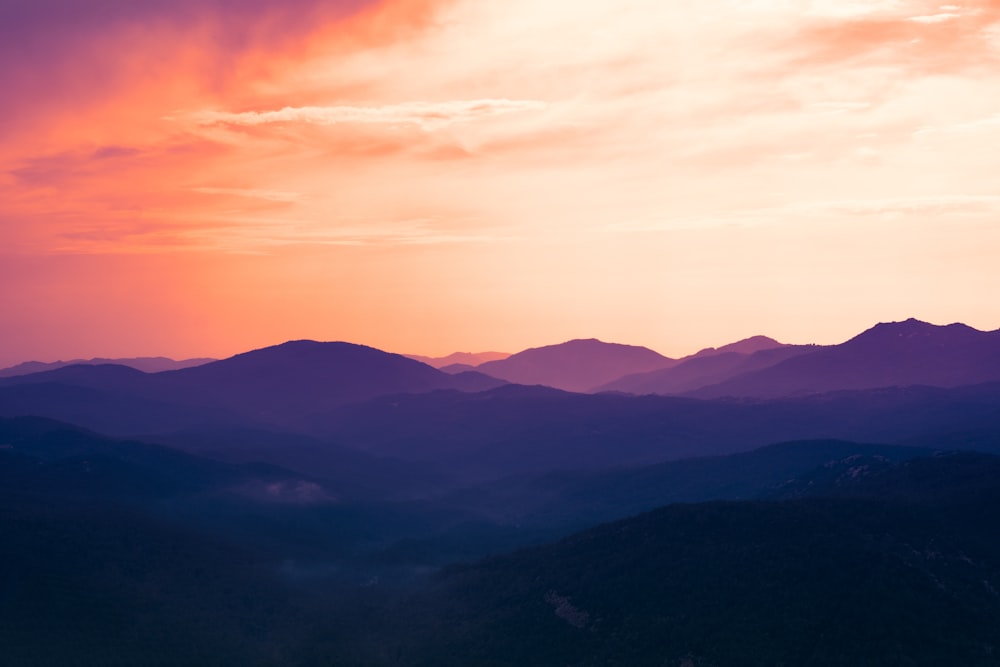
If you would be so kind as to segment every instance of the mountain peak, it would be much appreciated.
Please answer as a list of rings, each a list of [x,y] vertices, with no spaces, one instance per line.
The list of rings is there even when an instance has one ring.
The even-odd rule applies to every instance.
[[[902,338],[937,338],[953,340],[978,336],[985,333],[962,323],[954,323],[946,325],[936,325],[912,317],[903,321],[881,322],[846,342],[875,341],[887,341]]]
[[[510,353],[491,351],[485,352],[455,352],[443,357],[431,357],[427,356],[410,354],[404,355],[410,358],[439,369],[444,369],[449,367],[461,365],[461,366],[471,368],[490,361],[494,361],[504,359],[510,356]]]
[[[541,384],[569,391],[587,391],[624,375],[660,368],[677,362],[645,347],[605,342],[594,338],[570,340],[559,344],[527,349],[502,360],[484,363],[478,367],[481,372],[512,382],[531,385]]]
[[[731,352],[746,355],[752,354],[759,351],[788,346],[785,344],[781,343],[774,339],[763,335],[755,335],[717,348],[711,347],[702,349],[691,357],[701,357]]]

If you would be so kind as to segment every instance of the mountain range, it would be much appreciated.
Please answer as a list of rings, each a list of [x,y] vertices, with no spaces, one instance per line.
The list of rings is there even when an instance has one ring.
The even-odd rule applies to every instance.
[[[197,358],[181,360],[175,360],[164,357],[139,357],[114,359],[104,358],[76,359],[65,361],[46,362],[32,361],[24,362],[11,367],[0,369],[0,377],[9,377],[37,373],[73,365],[105,365],[110,364],[126,366],[148,373],[153,373],[171,370],[177,370],[202,365],[216,360],[209,358]]]
[[[677,362],[645,347],[607,343],[594,339],[578,339],[555,345],[528,349],[512,355],[505,359],[487,362],[476,367],[480,372],[517,384],[534,385],[539,384],[570,391],[583,392],[627,374],[648,371],[673,365]]]
[[[1000,612],[1000,543],[992,526],[1000,517],[1000,458],[960,454],[897,462],[879,461],[878,473],[860,474],[865,462],[856,459],[830,462],[849,482],[844,486],[815,487],[805,497],[765,502],[678,504],[588,530],[555,543],[448,569],[423,596],[408,602],[408,624],[397,623],[395,636],[403,636],[400,665],[629,665],[642,666],[779,665],[996,665],[1000,633],[995,620]]]
[[[785,345],[762,335],[674,360],[642,347],[578,339],[461,367],[470,357],[438,358],[434,364],[345,342],[293,341],[186,368],[148,372],[122,364],[80,364],[0,378],[0,640],[9,665],[354,665],[376,667],[471,665],[848,665],[995,665],[1000,645],[1000,547],[994,528],[1000,512],[1000,333],[911,321],[879,324],[838,345]]]
[[[470,369],[476,366],[487,362],[505,359],[511,355],[509,353],[495,352],[483,352],[479,353],[457,352],[443,357],[430,357],[419,355],[404,355],[408,357],[439,369],[442,369],[455,366],[462,366]]]
[[[765,336],[756,336],[717,348],[707,348],[687,357],[672,360],[646,348],[613,344],[592,340],[579,340],[522,351],[503,360],[480,364],[475,370],[517,384],[539,384],[576,392],[620,392],[638,394],[687,395],[700,398],[733,397],[771,398],[846,390],[918,385],[950,387],[1000,380],[1000,331],[980,331],[959,323],[943,326],[912,319],[901,322],[881,323],[838,345],[786,345]]]
[[[393,393],[406,393],[446,389],[477,391],[499,386],[502,382],[475,372],[450,375],[405,357],[350,343],[320,343],[312,341],[294,341],[194,367],[157,373],[146,373],[120,365],[76,365],[45,372],[0,379],[0,416],[31,414],[61,419],[112,433],[154,432],[197,424],[285,423],[290,419],[341,404]]]
[[[991,381],[1000,378],[1000,331],[980,331],[962,324],[938,326],[912,319],[901,322],[880,324],[839,345],[824,347],[787,359],[768,367],[735,375],[719,383],[703,387],[690,393],[699,397],[734,396],[774,397],[849,389],[866,389],[879,387],[921,385],[953,387]]]

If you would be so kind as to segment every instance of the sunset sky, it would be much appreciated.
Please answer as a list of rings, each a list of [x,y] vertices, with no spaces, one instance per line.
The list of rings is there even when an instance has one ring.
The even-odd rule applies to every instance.
[[[222,356],[291,339],[346,340],[397,352],[442,355],[458,350],[516,350],[583,337],[648,346],[673,357],[759,333],[787,342],[837,343],[879,321],[917,318],[996,330],[1000,320],[1000,0],[947,5],[919,0],[547,0],[0,0],[0,364],[94,356]]]

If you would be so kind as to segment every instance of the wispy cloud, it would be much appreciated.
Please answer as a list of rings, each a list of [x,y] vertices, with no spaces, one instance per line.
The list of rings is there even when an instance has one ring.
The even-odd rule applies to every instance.
[[[714,215],[647,218],[608,225],[605,231],[627,233],[659,232],[716,227],[731,227],[794,223],[820,219],[887,218],[901,218],[918,215],[967,214],[994,214],[1000,211],[1000,195],[943,194],[938,195],[866,199],[850,199],[792,203],[787,205],[721,212]]]
[[[337,223],[320,223],[297,219],[232,217],[219,220],[224,226],[205,230],[191,229],[184,236],[194,244],[205,249],[235,252],[265,253],[274,248],[299,245],[324,246],[411,246],[446,244],[487,243],[510,240],[510,236],[498,235],[487,230],[477,231],[473,220],[461,224],[432,217],[397,220],[350,221]]]
[[[950,194],[874,199],[857,199],[824,201],[790,205],[784,208],[787,212],[820,215],[897,215],[921,213],[942,213],[991,211],[1000,208],[1000,195]]]
[[[995,129],[1000,128],[1000,113],[985,117],[946,126],[935,127],[929,126],[920,128],[913,132],[913,136],[917,138],[921,138],[940,133],[964,133]]]
[[[945,12],[934,14],[909,17],[907,20],[915,23],[928,24],[940,23],[961,17],[961,14],[952,12]]]
[[[810,109],[823,113],[835,114],[856,111],[862,111],[872,107],[871,102],[861,101],[829,101],[813,103],[809,105]]]
[[[290,203],[298,201],[302,199],[302,193],[294,192],[271,190],[248,188],[197,187],[192,191],[204,194],[213,195],[242,197],[254,199],[260,199],[275,202],[281,202]]]
[[[426,130],[432,130],[458,123],[464,123],[510,113],[543,110],[547,106],[545,102],[536,100],[481,99],[435,102],[410,102],[377,106],[352,106],[348,105],[291,107],[268,111],[229,112],[208,110],[191,115],[193,122],[204,125],[224,124],[246,126],[286,123],[297,123],[321,125],[353,124],[415,124]]]

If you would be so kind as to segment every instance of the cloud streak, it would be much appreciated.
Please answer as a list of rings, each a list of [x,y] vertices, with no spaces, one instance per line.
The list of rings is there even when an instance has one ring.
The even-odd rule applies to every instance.
[[[863,199],[854,199],[802,202],[773,207],[723,212],[705,216],[636,220],[608,225],[606,231],[614,233],[641,233],[733,227],[774,226],[793,224],[807,224],[815,220],[848,221],[854,219],[923,217],[934,218],[944,215],[967,215],[990,216],[1000,213],[1000,195],[944,194],[940,195]]]
[[[534,100],[482,99],[436,102],[411,102],[378,106],[352,106],[348,105],[328,106],[286,107],[278,110],[237,112],[207,111],[195,113],[191,117],[194,122],[203,125],[221,124],[243,126],[255,126],[272,124],[293,123],[320,125],[355,124],[410,124],[417,125],[426,130],[434,130],[454,124],[471,122],[505,114],[541,110],[547,108],[545,102]]]

